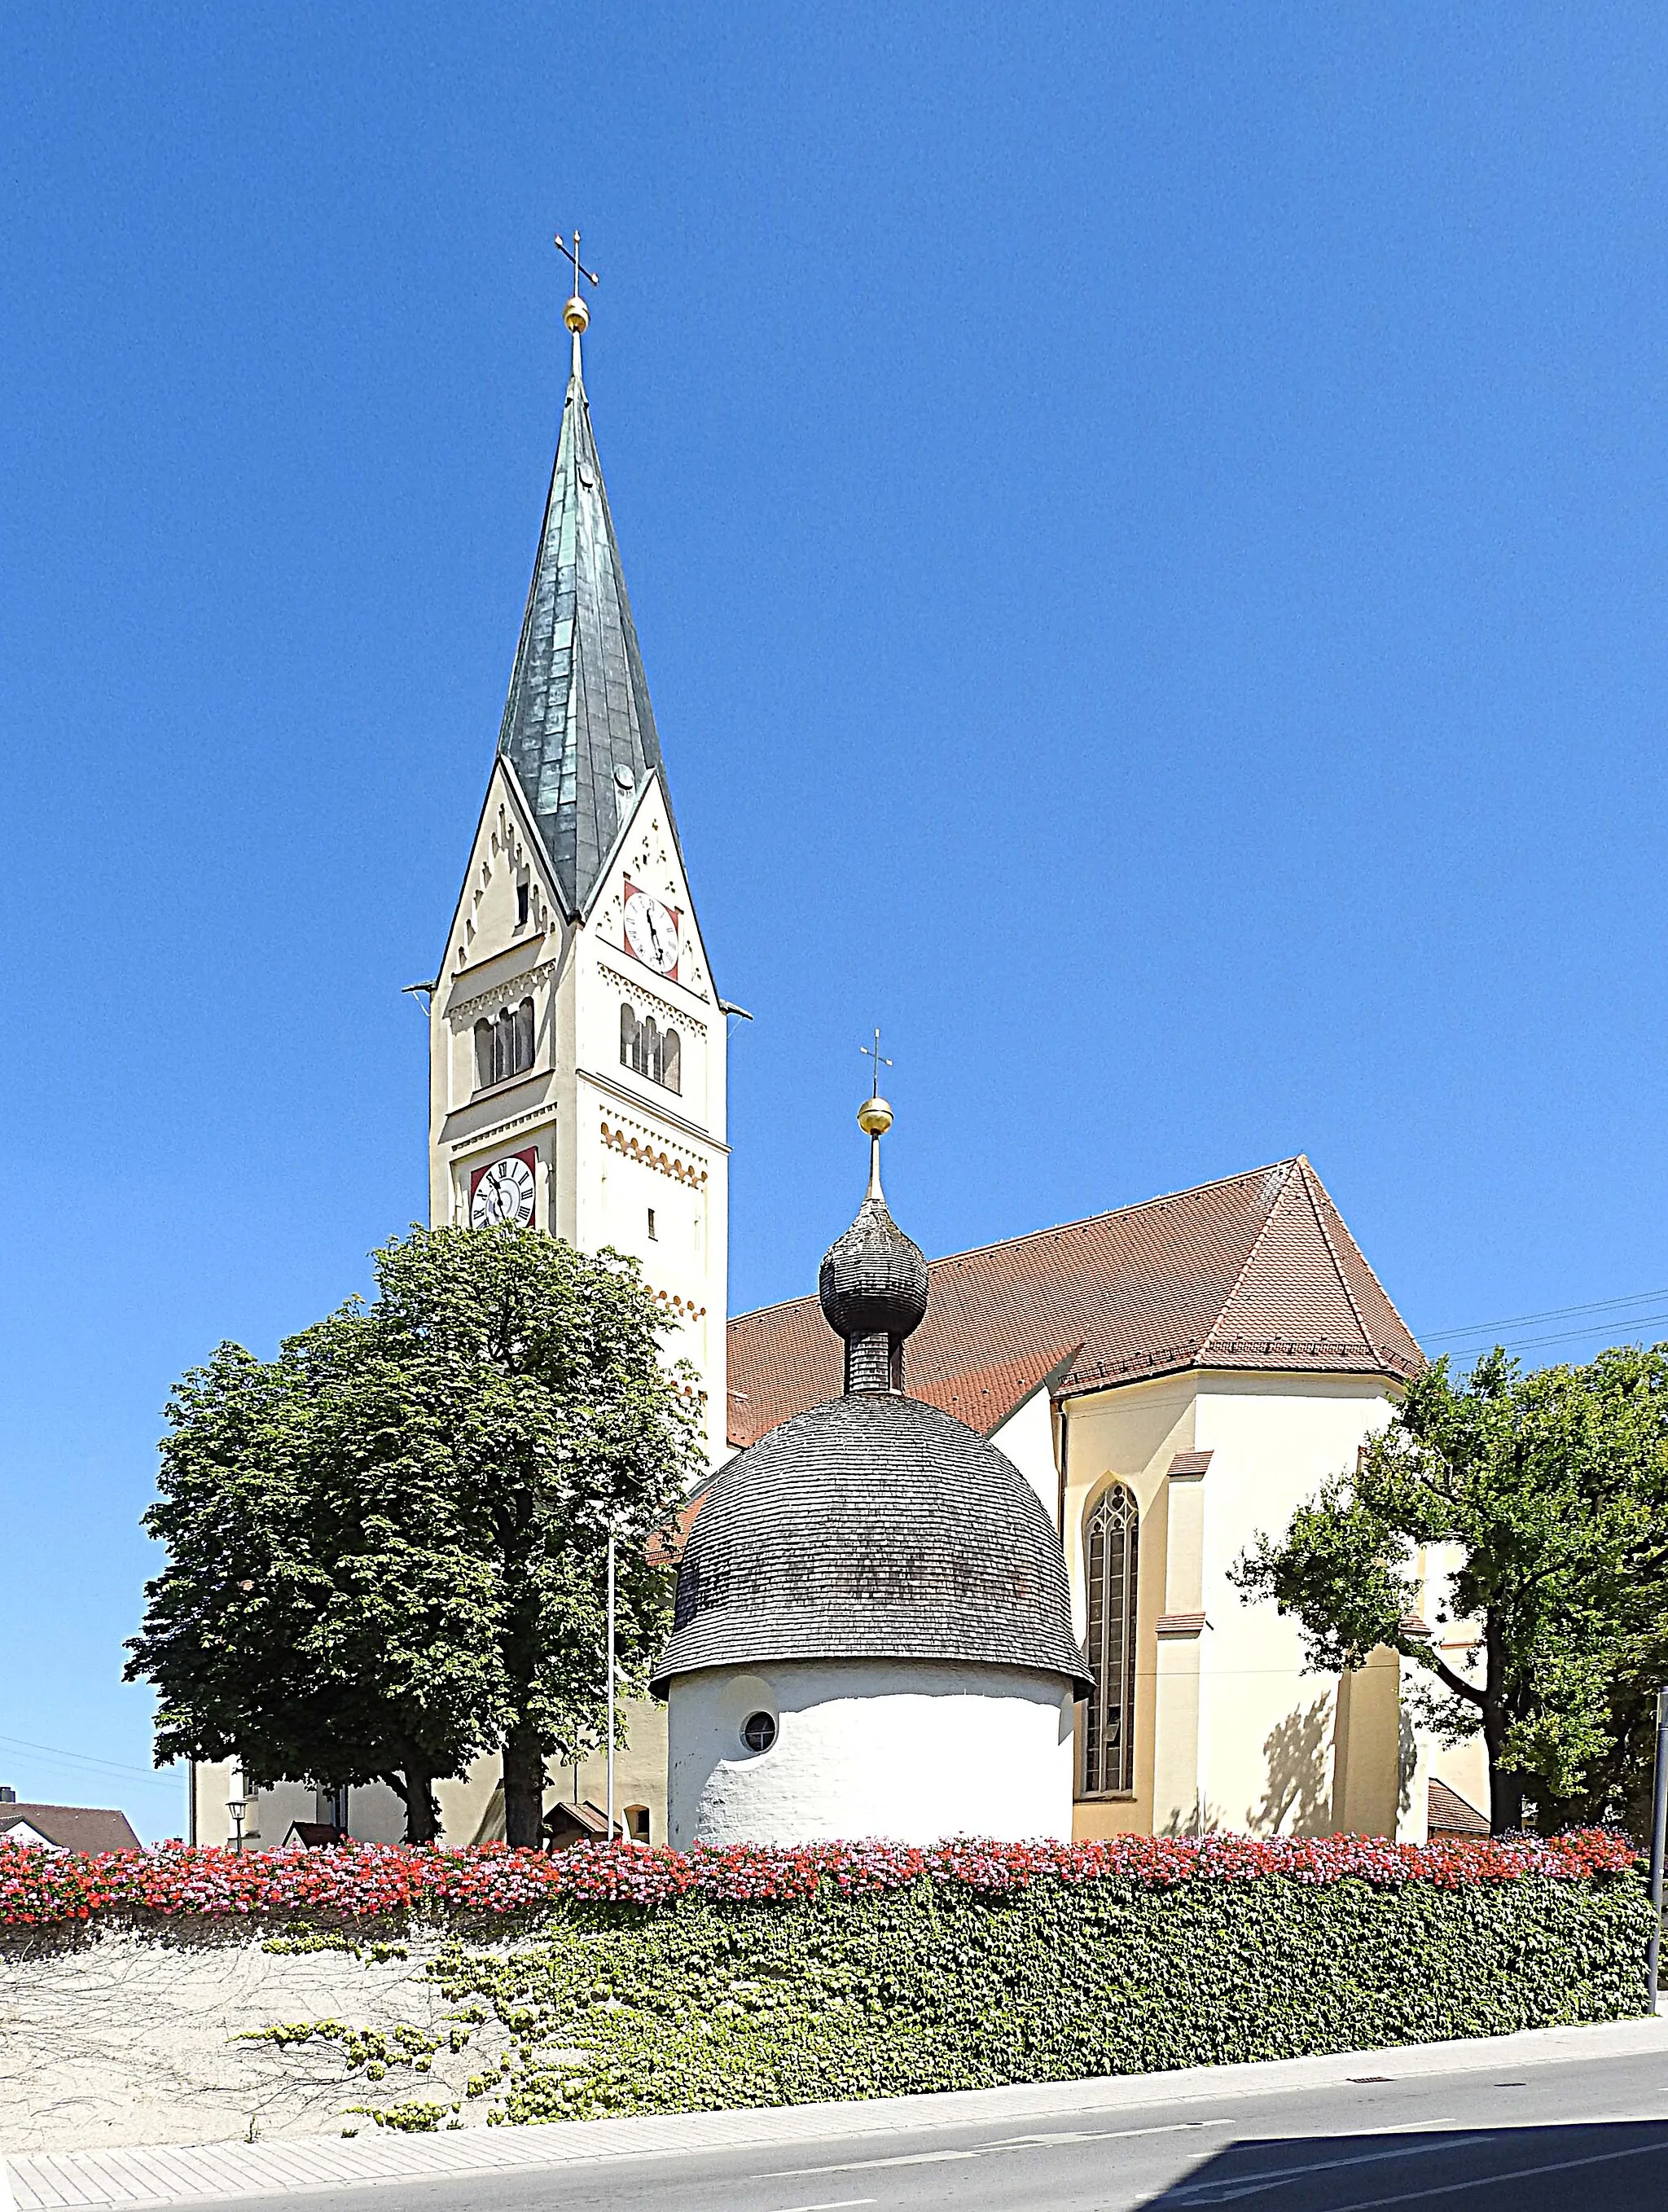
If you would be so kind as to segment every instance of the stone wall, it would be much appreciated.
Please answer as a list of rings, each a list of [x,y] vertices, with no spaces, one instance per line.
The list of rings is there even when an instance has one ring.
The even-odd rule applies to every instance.
[[[146,2143],[190,2143],[372,2128],[374,2122],[349,2106],[388,2106],[419,2097],[462,2104],[460,2124],[479,2124],[485,2109],[463,2094],[469,2076],[491,2063],[503,2040],[493,2027],[478,2027],[461,2053],[447,2048],[452,2008],[423,1969],[442,1947],[432,1934],[380,1948],[275,1952],[251,1932],[175,1941],[118,1929],[70,1943],[47,1935],[8,1940],[0,1950],[0,2150],[17,2151]],[[402,2024],[441,2039],[426,2069],[397,2063],[378,2081],[351,2069],[341,2042],[316,2037],[292,2045],[238,2039],[277,2023],[332,2020],[387,2033]]]

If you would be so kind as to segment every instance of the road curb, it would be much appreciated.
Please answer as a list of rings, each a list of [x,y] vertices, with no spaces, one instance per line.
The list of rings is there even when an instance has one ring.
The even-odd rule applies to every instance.
[[[294,2136],[265,2142],[13,2153],[0,2160],[0,2212],[82,2212],[328,2192],[344,2189],[622,2160],[688,2156],[703,2151],[911,2135],[987,2123],[1073,2119],[1151,2106],[1172,2107],[1368,2080],[1390,2081],[1668,2051],[1668,2016],[1271,2061],[868,2100],[459,2130],[420,2136]]]

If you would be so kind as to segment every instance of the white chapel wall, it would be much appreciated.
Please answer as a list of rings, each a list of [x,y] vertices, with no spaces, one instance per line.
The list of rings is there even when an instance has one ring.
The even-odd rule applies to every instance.
[[[1056,1461],[1055,1424],[1048,1389],[1041,1386],[990,1435],[989,1442],[1012,1462],[1041,1502],[1051,1525],[1058,1528],[1060,1507],[1058,1472]]]
[[[1067,1838],[1071,1832],[1072,1694],[1056,1676],[955,1662],[879,1660],[764,1662],[753,1670],[712,1669],[676,1678],[671,1686],[668,1769],[671,1842],[682,1848],[693,1841],[781,1843],[880,1836],[923,1845],[958,1834]],[[779,1731],[769,1751],[750,1753],[741,1738],[742,1723],[757,1710],[770,1713]]]

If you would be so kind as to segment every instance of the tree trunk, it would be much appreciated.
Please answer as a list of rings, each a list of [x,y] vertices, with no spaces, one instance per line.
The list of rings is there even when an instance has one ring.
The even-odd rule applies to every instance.
[[[440,1831],[439,1810],[433,1788],[433,1771],[410,1759],[404,1769],[405,1814],[405,1841],[408,1845],[432,1845],[437,1842]]]
[[[1491,1835],[1497,1837],[1522,1828],[1523,1824],[1524,1786],[1520,1773],[1499,1768],[1491,1754],[1489,1766]]]
[[[543,1844],[544,1757],[536,1730],[522,1722],[510,1730],[504,1743],[502,1763],[507,1842],[513,1847],[537,1850]]]
[[[1500,1764],[1509,1720],[1505,1693],[1504,1666],[1491,1616],[1485,1619],[1486,1666],[1482,1711],[1482,1729],[1488,1763],[1490,1832],[1495,1838],[1523,1826],[1524,1783],[1519,1771],[1504,1770]]]

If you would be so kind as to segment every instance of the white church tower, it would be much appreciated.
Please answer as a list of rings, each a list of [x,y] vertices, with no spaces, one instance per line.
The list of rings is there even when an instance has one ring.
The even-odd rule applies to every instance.
[[[668,1352],[688,1359],[703,1378],[711,1457],[725,1452],[727,1274],[726,1021],[697,920],[591,425],[580,356],[587,311],[576,289],[565,311],[573,350],[557,456],[492,773],[430,1005],[429,1218],[434,1224],[514,1221],[558,1234],[588,1252],[608,1246],[637,1257],[650,1290],[678,1325]]]

